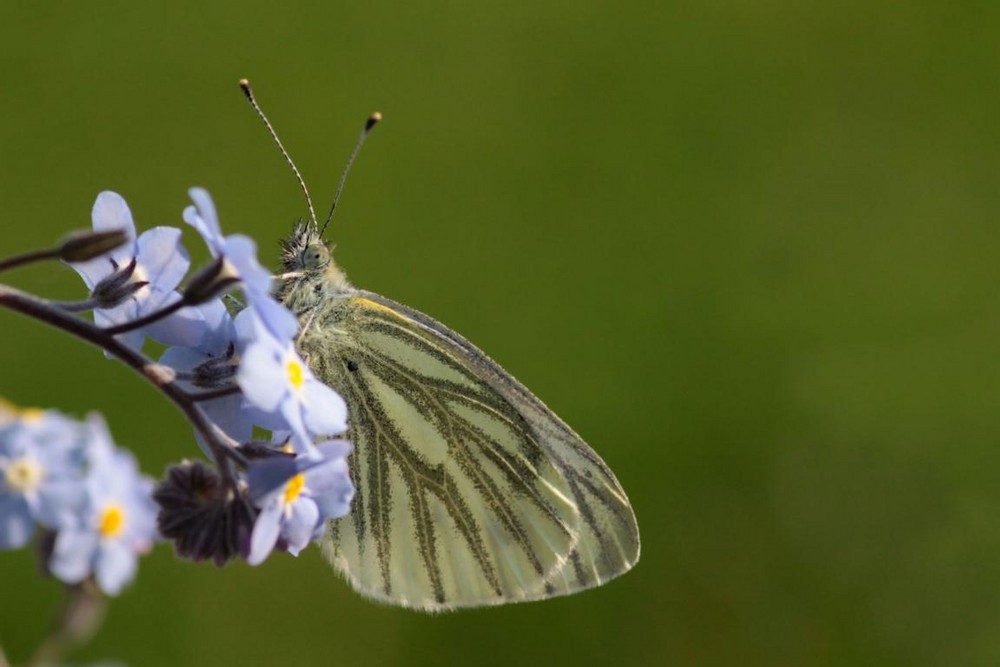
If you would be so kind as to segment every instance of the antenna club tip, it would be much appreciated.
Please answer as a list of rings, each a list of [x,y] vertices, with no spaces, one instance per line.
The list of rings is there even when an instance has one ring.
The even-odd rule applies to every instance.
[[[248,79],[244,78],[239,80],[239,85],[244,94],[251,100],[253,96]]]
[[[376,111],[370,115],[366,122],[365,129],[367,132],[378,123],[382,121],[383,117],[380,112]]]

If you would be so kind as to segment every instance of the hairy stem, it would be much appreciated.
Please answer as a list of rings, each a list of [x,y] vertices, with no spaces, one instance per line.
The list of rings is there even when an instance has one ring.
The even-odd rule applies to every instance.
[[[216,389],[208,390],[201,392],[192,392],[188,394],[188,398],[195,402],[202,402],[236,394],[240,392],[240,388],[234,384]]]
[[[176,312],[182,308],[188,305],[185,299],[181,298],[169,305],[157,311],[155,311],[141,318],[113,326],[104,328],[103,331],[110,335],[117,335],[141,328],[160,320]]]
[[[60,257],[60,248],[52,248],[48,249],[28,252],[0,261],[0,272],[28,264],[40,261],[55,259]]]
[[[66,311],[76,313],[90,311],[100,306],[100,300],[95,298],[90,298],[82,301],[49,301],[50,305]]]
[[[97,631],[103,622],[107,609],[107,601],[92,580],[86,580],[79,584],[65,585],[65,596],[53,619],[49,633],[37,648],[27,664],[28,667],[40,667],[61,664],[65,655],[76,646],[87,642]]]
[[[229,461],[245,464],[243,457],[225,442],[229,437],[206,418],[191,395],[175,383],[173,374],[164,372],[164,367],[119,341],[109,332],[61,310],[49,302],[0,283],[0,306],[13,310],[84,340],[108,352],[153,384],[175,404],[195,427],[211,450],[224,480],[235,488],[235,480]]]

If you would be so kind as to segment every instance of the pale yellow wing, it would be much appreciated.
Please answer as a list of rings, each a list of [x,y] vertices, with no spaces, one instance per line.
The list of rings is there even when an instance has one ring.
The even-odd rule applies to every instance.
[[[630,569],[639,556],[639,535],[631,506],[613,474],[595,452],[525,388],[462,337],[424,315],[375,294],[359,292],[327,306],[307,330],[300,344],[316,374],[344,396],[350,408],[350,439],[355,443],[351,463],[357,493],[350,516],[330,522],[324,553],[361,593],[385,602],[431,611],[545,598],[598,585]]]

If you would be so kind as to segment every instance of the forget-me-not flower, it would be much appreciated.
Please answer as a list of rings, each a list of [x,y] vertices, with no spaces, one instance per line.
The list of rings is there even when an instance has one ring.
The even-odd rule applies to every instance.
[[[201,234],[213,256],[225,262],[230,273],[235,274],[241,282],[241,288],[247,300],[248,308],[257,314],[263,324],[279,339],[292,338],[298,329],[297,318],[271,295],[272,274],[258,263],[256,242],[241,233],[223,236],[214,204],[208,192],[202,188],[189,189],[189,194],[195,205],[184,208],[183,219]]]
[[[165,307],[180,297],[175,290],[190,267],[189,257],[180,243],[181,229],[169,227],[158,227],[148,230],[138,237],[131,213],[124,199],[116,193],[107,190],[98,195],[92,210],[93,227],[95,231],[124,230],[131,241],[96,259],[70,265],[81,275],[90,290],[111,299],[113,305],[95,308],[94,315],[95,323],[104,327],[117,325],[132,321]],[[186,344],[192,336],[191,330],[182,328],[183,336],[178,340],[177,331],[166,322],[157,322],[146,328],[121,334],[122,341],[136,349],[141,348],[147,334],[165,344]]]
[[[294,556],[322,533],[324,520],[345,516],[349,510],[354,491],[349,475],[346,457],[351,451],[350,443],[342,440],[330,440],[317,445],[318,459],[302,454],[294,457],[278,456],[251,463],[247,476],[249,495],[260,511],[254,525],[247,562],[253,565],[263,562],[280,540]]]
[[[24,547],[33,535],[38,523],[52,530],[70,524],[84,499],[83,479],[85,459],[85,441],[79,424],[53,411],[18,410],[3,406],[4,425],[0,429],[0,550]]]
[[[188,374],[192,378],[178,380],[178,384],[188,391],[195,391],[222,388],[234,383],[240,350],[247,335],[239,333],[246,328],[241,322],[250,320],[242,315],[234,320],[225,309],[221,301],[216,300],[217,305],[223,309],[200,345],[193,347],[178,346],[169,348],[160,358],[161,363]],[[246,401],[240,392],[199,402],[199,407],[212,422],[237,442],[244,442],[251,437],[253,426],[249,412],[245,406]],[[211,458],[211,451],[198,435],[198,440],[204,452]]]
[[[312,443],[313,437],[338,435],[347,430],[347,406],[341,396],[317,379],[296,351],[292,341],[281,341],[260,330],[258,337],[249,344],[243,353],[236,379],[248,403],[257,409],[254,421],[265,428],[291,431],[295,452],[316,455]]]
[[[108,595],[115,595],[135,577],[138,555],[150,549],[156,537],[156,506],[152,499],[152,480],[141,475],[132,454],[113,445],[103,420],[93,415],[88,422],[89,467],[85,483],[86,497],[84,505],[75,524],[59,529],[48,565],[51,573],[65,583],[78,583],[90,576],[94,577],[99,587]]]

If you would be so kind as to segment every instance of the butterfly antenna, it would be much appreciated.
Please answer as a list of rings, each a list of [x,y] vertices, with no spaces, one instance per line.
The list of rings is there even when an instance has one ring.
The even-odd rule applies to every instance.
[[[333,216],[341,196],[346,180],[348,174],[368,135],[374,126],[382,120],[382,115],[378,112],[374,112],[366,121],[365,125],[354,147],[340,178],[330,210],[322,228],[320,231],[320,237],[324,233]]]
[[[317,220],[311,198],[304,180],[263,111],[256,101],[248,80],[243,78],[239,83],[240,87],[251,105],[265,125],[268,131],[278,147],[288,164],[291,168],[303,192],[308,205],[311,220],[315,228],[318,226]]]

